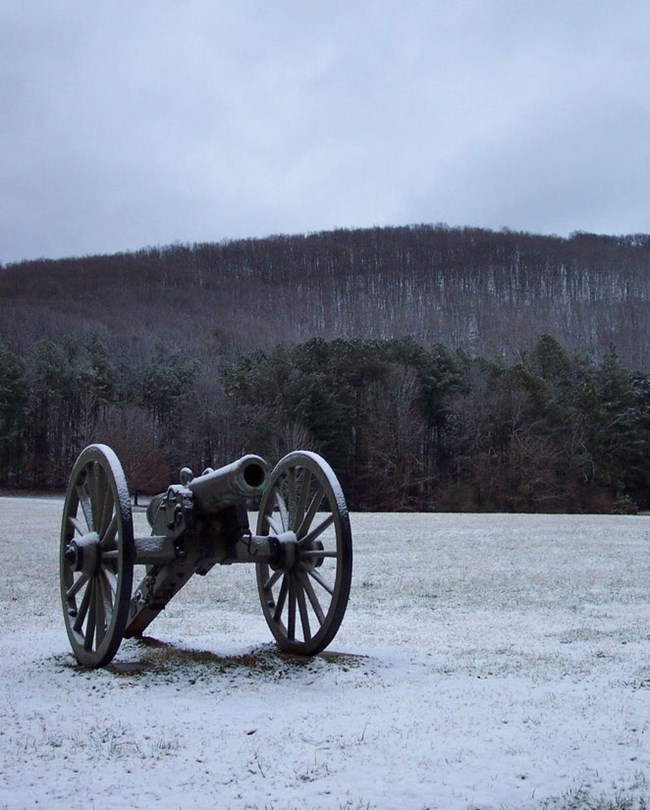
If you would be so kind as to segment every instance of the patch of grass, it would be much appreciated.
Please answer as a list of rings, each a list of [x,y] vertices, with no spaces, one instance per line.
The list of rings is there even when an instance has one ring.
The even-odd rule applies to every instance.
[[[99,756],[106,759],[143,758],[143,754],[137,743],[133,738],[129,728],[118,722],[113,725],[93,725],[87,731],[87,736],[82,740],[77,737],[77,744],[82,743],[82,747],[93,751]]]
[[[612,798],[603,796],[595,797],[585,788],[581,787],[575,790],[568,791],[561,796],[548,799],[542,802],[539,810],[650,810],[650,799],[642,796],[630,796],[616,795]]]
[[[171,755],[182,748],[180,742],[177,738],[172,740],[168,739],[160,738],[151,744],[151,752],[154,757],[165,756]]]
[[[364,656],[349,655],[323,651],[319,656],[307,657],[283,653],[274,645],[268,645],[240,654],[223,656],[211,651],[180,648],[145,636],[136,642],[140,654],[139,659],[124,662],[114,661],[105,669],[116,676],[138,676],[150,674],[178,675],[184,679],[190,678],[190,683],[215,674],[239,674],[273,677],[298,675],[307,672],[321,672],[333,669],[345,671],[362,666],[365,660]]]

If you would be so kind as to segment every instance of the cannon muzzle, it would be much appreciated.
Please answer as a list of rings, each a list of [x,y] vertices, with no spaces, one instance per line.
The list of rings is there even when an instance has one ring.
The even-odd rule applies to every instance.
[[[230,464],[215,470],[210,471],[189,481],[186,485],[194,497],[194,502],[201,513],[208,514],[215,514],[242,498],[246,498],[259,494],[264,491],[268,476],[268,463],[260,456],[249,454]]]

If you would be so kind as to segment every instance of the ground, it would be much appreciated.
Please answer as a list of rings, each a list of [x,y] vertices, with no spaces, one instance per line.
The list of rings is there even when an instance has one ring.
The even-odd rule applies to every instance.
[[[125,640],[110,667],[89,672],[78,667],[69,649],[58,593],[58,529],[61,500],[0,497],[0,808],[136,808],[154,802],[158,808],[336,808],[443,808],[451,810],[552,807],[554,797],[583,789],[592,796],[635,800],[650,794],[650,517],[411,514],[353,514],[355,565],[351,601],[340,632],[326,653],[306,661],[277,653],[260,610],[253,570],[247,566],[218,568],[192,580],[152,625],[145,641]],[[140,533],[146,533],[144,515],[135,514]]]

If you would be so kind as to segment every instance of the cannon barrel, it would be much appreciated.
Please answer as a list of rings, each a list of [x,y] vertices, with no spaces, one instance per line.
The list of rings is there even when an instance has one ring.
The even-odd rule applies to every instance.
[[[215,514],[240,499],[263,493],[267,482],[268,474],[268,464],[264,459],[256,455],[249,454],[226,466],[205,473],[189,481],[186,486],[193,494],[194,502],[200,511],[205,514]]]
[[[260,456],[249,454],[230,464],[215,470],[210,470],[195,478],[187,467],[181,471],[182,486],[172,486],[165,492],[153,497],[147,508],[147,517],[149,525],[153,527],[160,507],[164,505],[166,509],[179,497],[177,493],[186,487],[192,494],[192,500],[198,511],[206,515],[216,514],[237,501],[263,492],[266,486],[268,477],[268,463]]]

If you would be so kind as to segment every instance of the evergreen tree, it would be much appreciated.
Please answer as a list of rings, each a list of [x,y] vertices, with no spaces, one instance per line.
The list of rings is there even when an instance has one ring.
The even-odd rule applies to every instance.
[[[21,357],[16,354],[7,346],[0,344],[0,403],[0,479],[5,483],[19,485],[24,482],[25,438],[27,424],[26,409],[28,398],[28,387],[24,363]]]

